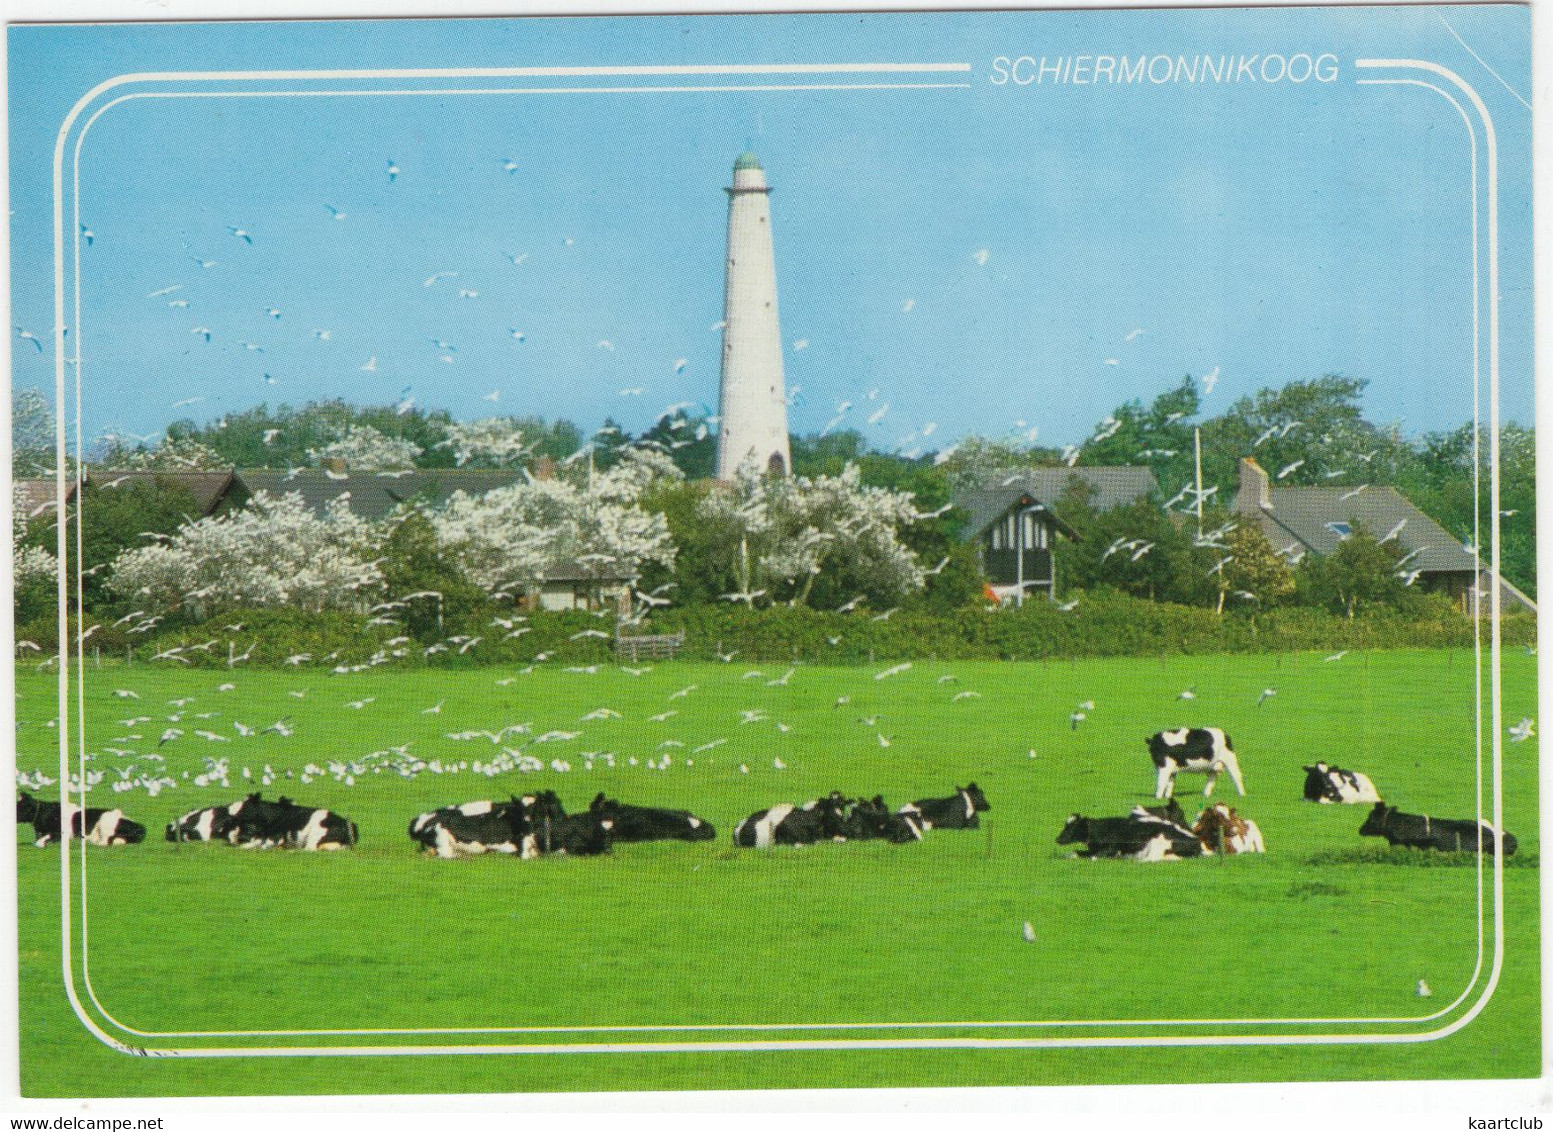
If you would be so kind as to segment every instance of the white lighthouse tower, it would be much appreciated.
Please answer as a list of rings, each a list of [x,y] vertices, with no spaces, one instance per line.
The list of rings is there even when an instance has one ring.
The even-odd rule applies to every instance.
[[[762,472],[785,475],[791,467],[774,257],[767,184],[759,159],[747,151],[735,161],[732,187],[728,188],[729,202],[724,331],[719,409],[720,417],[716,469],[717,479],[732,480],[739,467],[752,457]]]

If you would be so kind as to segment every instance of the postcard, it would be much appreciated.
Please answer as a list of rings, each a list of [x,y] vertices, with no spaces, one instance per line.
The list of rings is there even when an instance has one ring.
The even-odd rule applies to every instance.
[[[31,1098],[1515,1079],[1541,1068],[1529,15],[1523,5],[1480,5],[12,25],[9,29],[16,850],[22,1095]]]

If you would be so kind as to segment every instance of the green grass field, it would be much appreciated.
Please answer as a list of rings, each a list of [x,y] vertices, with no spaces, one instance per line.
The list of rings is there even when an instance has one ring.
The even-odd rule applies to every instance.
[[[1409,811],[1464,818],[1473,812],[1473,667],[1468,652],[1302,655],[919,665],[880,681],[877,668],[800,668],[780,687],[784,667],[663,663],[636,677],[618,668],[391,672],[87,670],[87,745],[160,752],[180,785],[154,798],[97,787],[93,805],[119,805],[152,830],[145,845],[88,853],[89,991],[116,1022],[139,1031],[743,1025],[755,1031],[626,1035],[627,1041],[846,1035],[780,1032],[788,1024],[934,1022],[924,1036],[963,1036],[949,1022],[1414,1017],[1448,1006],[1474,978],[1477,870],[1360,861],[1315,866],[1310,858],[1376,845],[1356,835],[1367,809],[1302,803],[1302,764],[1319,759],[1368,772],[1389,802]],[[71,1013],[59,977],[58,855],[19,847],[22,1088],[31,1096],[804,1087],[1535,1076],[1538,1068],[1537,869],[1506,868],[1506,961],[1492,1001],[1459,1034],[1420,1044],[1147,1049],[965,1049],[200,1060],[129,1058],[98,1044]],[[1117,815],[1153,795],[1145,735],[1182,724],[1223,726],[1235,740],[1249,792],[1240,800],[1226,778],[1217,792],[1262,826],[1266,856],[1147,865],[1073,860],[1053,841],[1068,814]],[[610,858],[442,861],[416,854],[405,827],[423,809],[532,789],[543,783],[579,810],[601,789],[626,801],[689,808],[719,827],[715,843],[620,846]],[[835,790],[905,802],[975,779],[993,803],[980,831],[934,831],[920,845],[832,844],[767,852],[732,849],[732,825],[754,810]],[[168,845],[160,836],[169,818],[256,789],[265,763],[281,776],[265,792],[335,809],[359,823],[361,845],[335,854],[246,853],[224,845]],[[484,762],[500,748],[445,735],[521,723],[582,734],[527,749],[571,764],[568,773],[363,774],[351,787],[327,774],[306,785],[283,774],[404,744],[422,760]],[[18,674],[18,766],[54,775],[53,680]],[[1529,860],[1537,854],[1536,743],[1505,744],[1505,821]],[[1504,658],[1504,718],[1535,715],[1535,660],[1518,651]],[[464,1037],[467,1042],[620,1040],[604,1032]],[[231,760],[231,787],[192,785],[208,754]],[[172,699],[190,697],[182,738],[156,748]],[[1145,1032],[1104,1027],[990,1032],[1045,1037]],[[152,1048],[238,1044],[202,1037],[125,1038]],[[233,722],[262,727],[287,716],[295,734],[239,737]],[[352,1037],[267,1042],[322,1044],[451,1040]],[[1203,780],[1185,775],[1177,792],[1191,816]],[[89,765],[109,770],[138,760],[102,753]],[[1067,717],[1083,699],[1096,705],[1076,731]],[[1222,1025],[1185,1032],[1260,1033],[1268,1028]],[[195,738],[194,726],[233,737],[229,743]],[[622,718],[580,721],[603,706]]]

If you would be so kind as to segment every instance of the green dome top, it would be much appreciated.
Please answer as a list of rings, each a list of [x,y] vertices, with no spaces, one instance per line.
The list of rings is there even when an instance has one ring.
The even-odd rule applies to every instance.
[[[737,158],[734,164],[734,171],[737,172],[743,170],[761,170],[761,166],[759,160],[753,152],[746,151]]]

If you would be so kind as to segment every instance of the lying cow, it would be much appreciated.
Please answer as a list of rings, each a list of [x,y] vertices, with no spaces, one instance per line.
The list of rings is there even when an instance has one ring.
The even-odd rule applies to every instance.
[[[1317,762],[1314,766],[1303,767],[1307,775],[1304,787],[1304,799],[1311,802],[1350,804],[1375,803],[1381,800],[1371,780],[1364,774]]]
[[[265,802],[257,792],[228,807],[228,816],[224,838],[238,847],[264,849],[282,847],[306,850],[335,850],[354,845],[359,838],[355,823],[326,809],[302,806],[284,797],[274,802]]]
[[[613,822],[611,833],[614,840],[620,842],[634,842],[673,839],[690,841],[711,840],[716,836],[715,827],[687,811],[636,806],[609,799],[601,791],[591,803],[589,812],[599,818]]]
[[[737,825],[732,833],[735,846],[765,848],[777,845],[808,844],[827,839],[839,839],[845,836],[844,826],[846,801],[840,794],[834,793],[825,798],[812,800],[802,805],[783,803],[752,814]]]
[[[28,793],[21,791],[16,810],[17,825],[28,823],[33,826],[35,847],[43,848],[60,839],[68,828],[70,838],[84,840],[90,844],[101,846],[133,844],[143,841],[147,832],[146,827],[127,818],[121,809],[82,808],[67,802],[62,809],[61,803],[38,800]]]
[[[1204,810],[1191,830],[1208,850],[1225,854],[1258,853],[1265,852],[1265,846],[1259,829],[1253,821],[1242,817],[1233,809],[1223,803],[1217,803]]]
[[[214,806],[191,811],[168,823],[165,829],[165,839],[170,842],[208,841],[225,840],[230,827],[231,806]],[[232,804],[240,808],[245,799]]]
[[[881,796],[876,795],[873,799],[855,801],[848,804],[843,815],[842,838],[846,840],[886,840],[897,844],[920,840],[926,827],[919,816],[905,811],[892,813]]]
[[[916,817],[924,830],[931,829],[969,829],[979,827],[979,813],[990,809],[990,804],[978,786],[974,782],[963,788],[955,787],[956,793],[946,798],[917,800],[900,807],[899,813]]]
[[[1071,815],[1056,840],[1057,844],[1084,844],[1086,857],[1122,857],[1151,862],[1199,857],[1206,853],[1203,844],[1193,832],[1178,822],[1137,806],[1129,815],[1116,818],[1088,818],[1077,814]]]
[[[1172,797],[1175,776],[1182,771],[1207,774],[1207,781],[1202,794],[1205,798],[1210,796],[1220,771],[1227,771],[1240,794],[1245,794],[1242,776],[1230,739],[1221,728],[1180,728],[1154,734],[1146,740],[1153,761],[1158,770],[1156,798]]]
[[[526,824],[512,821],[512,804],[497,804],[484,800],[445,807],[420,815],[411,822],[408,833],[410,838],[438,856],[447,859],[463,854],[475,855],[487,852],[522,854],[524,847]],[[536,846],[528,855],[538,856]]]
[[[1489,823],[1470,820],[1439,819],[1421,815],[1407,814],[1377,802],[1359,831],[1361,836],[1384,837],[1390,845],[1446,851],[1492,852],[1497,832]],[[1517,846],[1516,838],[1507,832],[1502,835],[1503,857],[1513,856]]]
[[[591,855],[610,851],[612,821],[590,814],[567,816],[555,792],[549,790],[512,798],[506,803],[479,801],[441,808],[413,819],[408,836],[442,858],[496,852],[532,859],[547,854]]]

